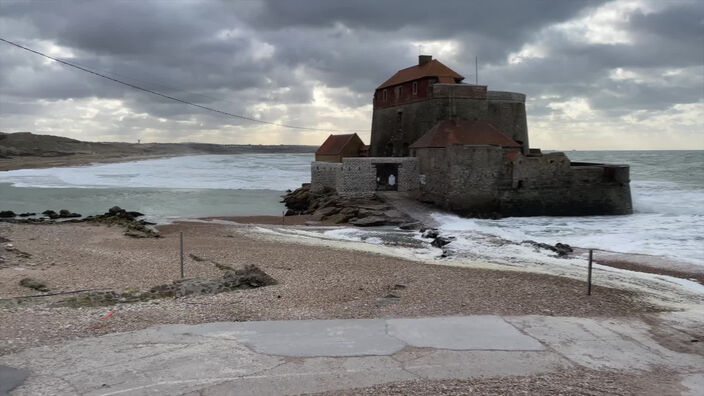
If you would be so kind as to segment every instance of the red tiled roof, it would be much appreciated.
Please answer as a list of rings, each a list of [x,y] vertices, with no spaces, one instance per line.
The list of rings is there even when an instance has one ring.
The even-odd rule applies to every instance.
[[[348,134],[334,135],[331,134],[319,148],[316,152],[316,155],[336,155],[341,154],[345,146],[351,141],[356,138],[359,142],[360,146],[364,145],[361,140],[356,133],[352,134]]]
[[[522,146],[514,140],[503,133],[500,129],[490,122],[486,121],[452,120],[443,120],[438,123],[409,147],[412,148],[447,147],[453,145],[490,145],[519,148]]]
[[[457,83],[465,78],[437,60],[432,60],[421,65],[417,65],[400,70],[376,89],[380,89],[427,77],[438,77],[441,82]]]

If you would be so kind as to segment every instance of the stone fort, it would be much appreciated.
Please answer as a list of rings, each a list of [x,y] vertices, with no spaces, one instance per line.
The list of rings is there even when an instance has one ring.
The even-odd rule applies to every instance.
[[[420,55],[418,64],[399,71],[377,88],[374,94],[371,139],[370,145],[366,146],[357,135],[331,135],[316,152],[316,161],[311,164],[311,189],[319,191],[328,188],[336,190],[339,195],[350,198],[372,197],[377,191],[395,191],[465,216],[485,216],[491,214],[506,216],[523,216],[616,215],[632,213],[629,172],[629,165],[572,162],[562,152],[542,153],[540,149],[530,149],[525,106],[526,95],[519,93],[487,90],[487,86],[462,83],[465,78],[429,55]]]

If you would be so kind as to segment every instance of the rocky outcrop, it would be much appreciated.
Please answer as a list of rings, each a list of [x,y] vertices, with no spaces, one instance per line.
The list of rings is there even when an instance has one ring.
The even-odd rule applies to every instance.
[[[153,223],[137,219],[143,215],[142,213],[134,211],[127,211],[115,205],[102,215],[92,216],[86,217],[83,221],[100,224],[124,226],[126,228],[125,235],[136,238],[160,237],[159,233],[154,229],[150,227]]]
[[[573,250],[570,245],[566,244],[558,243],[554,245],[555,246],[545,243],[541,243],[531,240],[521,241],[521,244],[527,244],[535,247],[535,248],[548,250],[557,253],[557,257],[567,257]]]
[[[66,209],[60,209],[58,213],[53,210],[45,210],[42,214],[53,220],[58,219],[74,218],[78,218],[82,217],[82,215],[77,213],[72,212]]]
[[[387,203],[377,198],[365,199],[348,199],[340,197],[334,190],[328,189],[318,192],[310,191],[310,184],[303,184],[301,188],[289,192],[284,196],[282,201],[288,209],[285,215],[312,215],[316,220],[325,222],[329,224],[348,224],[362,227],[392,225],[409,224],[412,220],[395,209]]]
[[[137,291],[120,293],[113,291],[96,291],[79,294],[80,295],[58,302],[60,306],[80,307],[89,306],[107,306],[122,303],[129,303],[162,298],[175,298],[179,297],[216,294],[236,290],[257,288],[277,284],[276,280],[254,265],[247,265],[243,269],[231,270],[226,266],[227,270],[221,278],[194,278],[178,280],[171,283],[155,286],[147,291],[141,292]]]
[[[12,211],[0,211],[0,218],[13,218],[17,215]]]
[[[420,228],[421,238],[428,239],[432,239],[431,244],[432,246],[443,249],[443,253],[441,257],[447,257],[450,255],[451,251],[443,247],[449,244],[456,239],[454,236],[444,236],[440,234],[439,230],[432,228]]]
[[[84,222],[109,225],[116,225],[125,227],[125,235],[136,238],[159,237],[159,233],[150,226],[155,224],[140,219],[144,214],[134,211],[128,211],[115,205],[102,215],[88,216],[81,219],[82,215],[62,208],[58,213],[50,209],[42,212],[43,217],[32,217],[36,213],[26,213],[20,214],[21,218],[15,218],[14,212],[6,211],[12,213],[12,217],[4,217],[0,216],[0,221],[15,223],[27,223],[31,224],[38,223],[53,223],[57,221],[70,222]]]

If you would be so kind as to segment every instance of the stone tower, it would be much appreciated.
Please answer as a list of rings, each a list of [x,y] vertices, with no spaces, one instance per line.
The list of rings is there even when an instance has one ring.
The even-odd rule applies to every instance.
[[[376,89],[374,96],[370,156],[409,156],[409,146],[439,122],[445,120],[483,120],[492,122],[506,134],[521,144],[523,153],[527,153],[529,148],[525,106],[525,95],[519,93],[488,91],[486,86],[461,83],[464,77],[428,55],[420,55],[418,65],[400,70]]]

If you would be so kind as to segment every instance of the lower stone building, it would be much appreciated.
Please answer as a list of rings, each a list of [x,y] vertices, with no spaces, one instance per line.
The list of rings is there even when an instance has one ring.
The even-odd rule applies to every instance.
[[[311,190],[317,192],[327,188],[335,189],[339,195],[348,198],[370,198],[378,191],[395,191],[407,193],[418,193],[419,184],[418,159],[410,157],[350,157],[343,158],[341,163],[316,161],[311,164]]]

